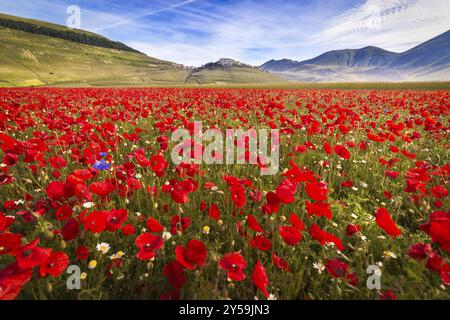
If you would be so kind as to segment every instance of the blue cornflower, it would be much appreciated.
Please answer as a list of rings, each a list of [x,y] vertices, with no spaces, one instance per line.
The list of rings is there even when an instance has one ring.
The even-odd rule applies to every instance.
[[[110,167],[111,166],[110,163],[109,163],[102,159],[103,160],[97,161],[95,162],[93,166],[94,169],[99,170],[108,170]]]
[[[101,152],[100,151],[99,156],[103,158],[107,156],[107,152]]]

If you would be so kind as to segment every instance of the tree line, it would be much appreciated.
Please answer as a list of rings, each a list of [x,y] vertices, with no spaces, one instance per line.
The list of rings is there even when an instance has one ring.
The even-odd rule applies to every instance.
[[[69,29],[65,30],[42,26],[22,21],[19,21],[0,18],[0,26],[8,28],[36,34],[48,36],[62,39],[84,44],[94,46],[100,47],[120,50],[138,53],[140,52],[120,42],[112,41],[106,38],[81,32],[77,32]]]

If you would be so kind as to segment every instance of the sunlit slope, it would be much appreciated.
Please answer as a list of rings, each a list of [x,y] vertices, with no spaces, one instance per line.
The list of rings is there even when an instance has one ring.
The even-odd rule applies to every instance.
[[[160,60],[138,53],[87,45],[71,41],[21,31],[7,28],[0,28],[0,86],[57,85],[136,85],[184,83],[189,71],[177,66],[170,62]]]

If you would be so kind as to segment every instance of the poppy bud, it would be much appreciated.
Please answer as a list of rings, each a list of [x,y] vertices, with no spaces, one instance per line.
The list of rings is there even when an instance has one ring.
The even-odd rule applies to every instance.
[[[49,282],[47,282],[46,285],[46,292],[50,294],[51,292],[52,294],[53,288],[53,287],[51,283]]]
[[[62,240],[61,240],[59,244],[59,245],[61,249],[65,249],[67,246],[67,245],[66,241]]]
[[[52,240],[54,237],[54,233],[51,231],[47,229],[48,230],[44,230],[42,233],[43,237],[48,240]]]

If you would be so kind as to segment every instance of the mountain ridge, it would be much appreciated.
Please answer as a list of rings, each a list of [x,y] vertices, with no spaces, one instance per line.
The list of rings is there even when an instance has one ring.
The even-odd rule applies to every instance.
[[[294,80],[320,82],[337,81],[353,81],[361,79],[365,81],[379,81],[438,80],[450,80],[450,30],[449,30],[410,49],[400,53],[390,51],[374,46],[368,46],[357,49],[346,49],[329,51],[310,59],[299,61],[288,59],[270,60],[259,66],[263,70],[268,71]]]

